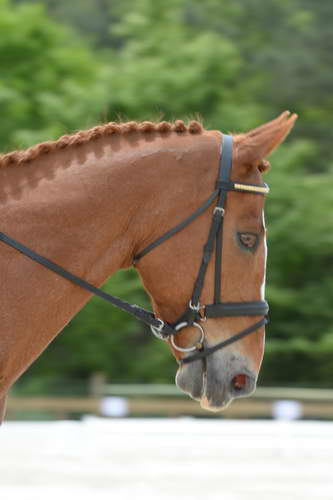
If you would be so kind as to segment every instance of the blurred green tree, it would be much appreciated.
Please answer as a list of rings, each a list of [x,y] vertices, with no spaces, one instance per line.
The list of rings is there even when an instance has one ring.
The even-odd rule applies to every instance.
[[[267,209],[269,252],[268,281],[267,293],[271,310],[271,323],[268,327],[268,345],[262,373],[262,380],[266,383],[287,383],[332,385],[331,377],[327,376],[333,371],[333,316],[332,312],[333,284],[331,277],[333,273],[333,194],[332,190],[333,176],[333,164],[327,164],[325,172],[314,172],[313,168],[318,154],[318,146],[311,141],[297,140],[290,145],[281,147],[272,158],[273,167],[267,177],[272,190],[267,201]]]
[[[106,99],[106,90],[102,76],[103,66],[95,57],[88,44],[74,35],[70,29],[51,21],[42,6],[25,4],[14,7],[9,0],[0,0],[0,62],[1,68],[0,91],[0,103],[2,114],[0,125],[0,150],[6,151],[57,137],[66,131],[89,126],[103,113]]]
[[[120,41],[120,47],[115,55],[115,59],[109,67],[110,89],[110,115],[117,113],[121,116],[141,119],[153,116],[169,118],[203,115],[207,128],[221,128],[225,122],[231,130],[251,127],[261,113],[260,105],[248,99],[249,83],[242,78],[245,64],[235,43],[222,33],[197,26],[189,17],[191,2],[182,0],[172,0],[167,3],[161,1],[139,0],[134,3],[130,1],[118,4],[118,21],[112,24],[111,35]]]

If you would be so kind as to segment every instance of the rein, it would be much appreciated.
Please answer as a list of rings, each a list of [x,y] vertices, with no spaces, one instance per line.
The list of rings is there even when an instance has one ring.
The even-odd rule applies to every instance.
[[[149,326],[156,337],[165,340],[170,340],[173,347],[182,352],[197,352],[182,359],[180,363],[185,364],[204,358],[254,332],[267,323],[268,305],[266,301],[221,302],[221,281],[223,234],[223,224],[227,195],[228,191],[233,191],[263,195],[268,193],[269,189],[266,184],[258,185],[234,182],[230,180],[230,176],[232,165],[232,136],[223,135],[219,174],[215,190],[207,200],[191,215],[159,238],[148,245],[142,251],[135,255],[134,264],[159,245],[186,227],[199,216],[217,199],[207,241],[204,247],[202,259],[197,278],[194,284],[192,296],[187,309],[175,323],[168,323],[157,317],[151,312],[134,304],[133,305],[96,287],[90,283],[73,274],[61,266],[43,256],[0,231],[0,241],[17,250],[32,260],[82,288],[132,315]],[[200,323],[211,317],[237,317],[240,316],[263,316],[263,318],[242,331],[223,341],[210,347],[204,347],[204,331]],[[206,272],[215,247],[215,270],[214,303],[205,306],[200,304],[200,298],[204,283]],[[174,338],[182,329],[194,325],[200,332],[200,340],[193,347],[183,348],[176,345]]]

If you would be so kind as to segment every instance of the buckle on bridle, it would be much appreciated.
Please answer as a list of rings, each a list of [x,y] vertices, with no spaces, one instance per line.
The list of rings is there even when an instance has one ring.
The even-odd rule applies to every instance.
[[[225,212],[224,208],[222,207],[216,206],[214,209],[214,214],[217,214],[221,216],[222,217],[224,216]]]
[[[194,311],[199,314],[198,315],[197,319],[200,321],[205,321],[207,320],[205,312],[205,306],[199,303],[195,305],[192,304],[192,300],[190,300],[189,303],[189,308],[193,311]],[[200,312],[201,311],[203,312]]]
[[[194,311],[197,312],[199,312],[202,307],[199,301],[196,305],[192,304],[192,300],[190,300],[189,303],[189,308]]]
[[[157,321],[159,321],[159,325],[157,327],[152,325],[150,325],[150,328],[152,332],[155,337],[161,340],[167,340],[167,337],[163,335],[163,333],[162,332],[165,325],[164,321],[159,318],[156,318]]]

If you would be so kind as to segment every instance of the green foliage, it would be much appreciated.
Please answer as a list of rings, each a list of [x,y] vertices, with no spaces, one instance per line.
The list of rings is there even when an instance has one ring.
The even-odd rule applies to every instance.
[[[288,108],[299,113],[300,119],[290,139],[272,157],[273,166],[267,177],[273,191],[267,200],[267,218],[269,234],[269,250],[267,295],[271,305],[271,323],[268,328],[268,344],[260,383],[329,385],[333,368],[332,260],[333,246],[333,155],[331,145],[332,83],[332,47],[331,26],[333,3],[329,0],[315,3],[311,0],[244,0],[237,2],[218,0],[82,0],[80,7],[64,0],[0,0],[0,99],[2,114],[0,126],[0,147],[4,150],[54,137],[77,128],[85,128],[100,116],[104,119],[143,119],[162,116],[169,119],[202,114],[206,127],[226,130],[244,130],[257,125]],[[126,315],[97,300],[92,300],[31,369],[25,380],[35,380],[42,374],[50,380],[63,377],[84,378],[94,371],[104,370],[112,381],[171,381],[175,370],[175,364],[166,346],[150,337],[147,330]],[[148,303],[134,272],[127,271],[116,275],[106,287],[131,302]]]
[[[326,172],[313,172],[318,153],[317,146],[305,141],[296,141],[289,146],[282,146],[272,159],[274,166],[268,176],[272,191],[267,202],[267,209],[269,252],[268,282],[267,293],[271,309],[271,323],[268,328],[269,342],[262,373],[262,381],[286,383],[331,384],[329,372],[333,370],[333,345],[332,341],[333,321],[332,309],[333,289],[332,275],[333,271],[332,251],[333,247],[333,196],[331,187],[333,180],[333,165],[327,165]]]
[[[0,103],[2,114],[0,125],[0,146],[2,150],[8,150],[29,145],[44,140],[55,138],[65,132],[91,124],[99,115],[106,89],[102,87],[102,65],[97,62],[87,44],[73,35],[69,29],[51,21],[43,8],[39,5],[21,5],[13,9],[9,0],[0,0],[0,58],[1,68],[0,91]]]
[[[121,47],[117,52],[114,64],[110,65],[110,113],[118,112],[122,116],[138,118],[160,116],[170,119],[195,115],[203,115],[207,127],[220,128],[222,119],[232,129],[243,127],[249,127],[254,123],[253,116],[258,110],[246,96],[247,83],[243,79],[244,62],[237,46],[225,34],[201,27],[189,21],[192,7],[192,3],[188,1],[176,0],[167,3],[160,1],[140,0],[135,3],[135,9],[133,2],[122,3],[122,15],[119,21],[113,24],[112,34],[122,41]]]

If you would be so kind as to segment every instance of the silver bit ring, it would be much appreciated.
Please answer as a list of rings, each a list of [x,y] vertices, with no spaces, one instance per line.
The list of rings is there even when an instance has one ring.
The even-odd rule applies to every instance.
[[[190,325],[186,322],[181,322],[183,323],[180,323],[173,328],[177,331],[178,331],[188,326],[192,326],[193,326],[199,329],[201,335],[199,341],[194,345],[190,347],[182,347],[178,346],[175,344],[174,335],[170,336],[171,345],[178,351],[187,353],[188,352],[192,352],[202,347],[205,335],[204,330],[201,325],[195,322],[191,325]]]

